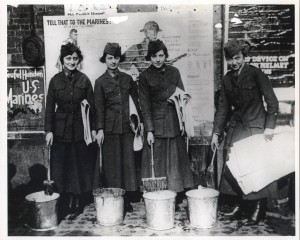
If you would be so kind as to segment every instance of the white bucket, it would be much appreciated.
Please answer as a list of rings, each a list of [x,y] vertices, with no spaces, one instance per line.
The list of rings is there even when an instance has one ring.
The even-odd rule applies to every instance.
[[[106,188],[102,189],[95,189],[93,192],[95,203],[97,219],[100,225],[107,226],[111,226],[120,224],[123,222],[124,208],[124,200],[123,196],[125,192],[125,190],[118,188]]]
[[[188,198],[188,205],[190,225],[197,228],[211,228],[215,226],[217,222],[217,204],[219,192],[213,189],[209,188],[199,188],[201,189],[191,190],[185,193]]]
[[[57,201],[60,195],[58,193],[54,193],[50,196],[51,195],[45,195],[44,191],[39,191],[41,192],[36,192],[28,195],[24,198],[28,201],[30,209],[28,218],[27,223],[28,226],[32,229],[36,231],[45,231],[52,230],[57,228],[58,221],[57,216]]]
[[[176,193],[172,191],[166,190],[161,191],[149,192],[143,194],[146,210],[147,227],[154,230],[165,230],[170,229],[174,227],[175,211],[175,201]]]

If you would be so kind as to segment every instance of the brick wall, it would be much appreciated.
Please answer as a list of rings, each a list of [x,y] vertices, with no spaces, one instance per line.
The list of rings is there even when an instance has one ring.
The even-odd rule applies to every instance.
[[[26,62],[23,60],[22,51],[22,43],[26,38],[31,36],[31,12],[30,5],[18,5],[17,7],[11,6],[7,6],[7,17],[8,15],[7,24],[7,52],[8,66],[27,66]],[[64,15],[64,5],[33,5],[34,13],[35,27],[37,35],[42,39],[44,38],[43,23],[43,16],[60,15]]]

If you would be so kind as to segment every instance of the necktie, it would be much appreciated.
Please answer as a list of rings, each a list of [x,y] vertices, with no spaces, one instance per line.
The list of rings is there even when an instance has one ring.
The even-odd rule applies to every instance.
[[[234,71],[233,73],[233,77],[236,82],[238,79],[238,75],[239,77],[238,71]]]

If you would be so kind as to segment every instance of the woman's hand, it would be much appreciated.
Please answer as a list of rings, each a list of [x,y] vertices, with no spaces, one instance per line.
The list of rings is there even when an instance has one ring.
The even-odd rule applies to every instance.
[[[185,127],[183,126],[182,125],[181,136],[184,136],[185,132]]]
[[[272,141],[273,140],[274,130],[269,128],[265,128],[264,135],[265,140],[268,142],[268,141]]]
[[[100,147],[102,143],[103,145],[104,137],[104,133],[103,129],[100,129],[97,134],[96,137],[97,142]]]
[[[219,144],[219,136],[218,135],[214,133],[212,137],[211,144],[211,150],[212,148],[213,152],[216,147],[218,150]]]
[[[53,133],[52,132],[48,132],[46,135],[46,138],[45,136],[47,146],[52,145],[53,141]]]
[[[95,142],[96,140],[96,134],[97,136],[96,131],[97,130],[92,130],[91,133],[92,141]]]
[[[154,144],[154,137],[152,132],[148,132],[147,137],[147,141],[150,146],[153,142]]]

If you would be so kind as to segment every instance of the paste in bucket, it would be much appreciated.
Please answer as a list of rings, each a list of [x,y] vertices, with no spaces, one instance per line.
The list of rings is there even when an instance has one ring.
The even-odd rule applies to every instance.
[[[26,196],[25,199],[28,201],[41,202],[45,202],[54,200],[58,198],[59,196],[59,194],[58,193],[54,193],[50,196],[51,195],[47,195],[43,192],[45,191],[41,191],[39,192],[33,193]]]
[[[188,191],[186,194],[188,197],[197,198],[210,198],[217,197],[219,194],[219,192],[213,189],[209,188],[200,188],[202,189],[197,189]]]
[[[165,190],[163,191],[158,191],[145,193],[143,196],[144,198],[151,199],[159,200],[168,199],[174,198],[176,195],[176,193],[171,191]]]

